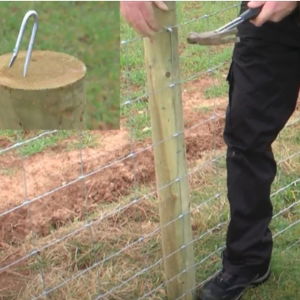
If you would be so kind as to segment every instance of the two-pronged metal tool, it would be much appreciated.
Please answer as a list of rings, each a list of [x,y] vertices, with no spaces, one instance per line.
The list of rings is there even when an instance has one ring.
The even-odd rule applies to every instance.
[[[213,31],[205,32],[201,33],[193,32],[190,33],[187,39],[188,43],[192,44],[207,45],[217,45],[231,42],[235,42],[237,39],[236,35],[237,31],[237,27],[238,25],[255,17],[260,13],[262,7],[257,7],[259,8],[249,9],[244,12],[238,17],[225,25]]]
[[[13,65],[18,55],[19,51],[20,45],[22,41],[26,26],[30,17],[34,17],[34,24],[32,30],[30,39],[26,55],[24,67],[23,72],[23,76],[25,77],[28,71],[28,69],[31,57],[36,35],[38,28],[38,15],[36,11],[32,10],[29,10],[25,15],[22,22],[17,39],[10,62],[9,63],[9,69]]]

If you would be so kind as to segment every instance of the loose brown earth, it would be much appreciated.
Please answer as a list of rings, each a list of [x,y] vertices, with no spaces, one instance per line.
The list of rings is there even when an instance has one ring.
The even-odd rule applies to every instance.
[[[80,150],[66,151],[66,141],[45,152],[35,154],[23,160],[12,151],[0,157],[0,213],[24,202],[25,196],[25,180],[26,186],[27,199],[31,199],[69,182],[80,175],[82,170],[85,174],[96,170],[100,171],[94,175],[89,177],[84,181],[80,181],[42,198],[27,206],[21,208],[0,218],[0,246],[6,244],[19,244],[32,231],[43,236],[47,235],[53,227],[61,226],[76,217],[80,217],[101,203],[116,201],[122,196],[128,195],[131,191],[133,186],[137,187],[142,184],[154,184],[154,174],[153,155],[151,149],[142,151],[146,147],[151,144],[151,139],[141,142],[131,142],[127,132],[124,128],[120,130],[93,132],[100,139],[97,147],[83,149],[81,152],[83,164],[83,171],[81,167]],[[215,111],[220,115],[216,120],[205,122],[211,115],[213,111],[205,112],[201,111],[202,107],[208,109],[212,104],[211,100],[201,99],[198,91],[183,91],[186,135],[187,158],[190,163],[200,158],[203,151],[210,149],[213,145],[220,148],[223,144],[222,135],[223,114],[226,99],[217,99],[219,106]],[[210,83],[208,79],[193,83],[200,87],[196,89],[201,91],[201,85],[206,86]],[[10,143],[4,138],[0,138],[1,147],[7,147]],[[124,159],[132,151],[139,153],[133,158]]]
[[[141,185],[154,185],[155,174],[152,150],[141,151],[151,143],[151,139],[141,142],[132,142],[124,126],[121,130],[107,131],[98,131],[93,133],[99,142],[97,147],[68,151],[67,146],[75,137],[63,141],[45,152],[39,153],[23,159],[13,150],[4,155],[0,156],[0,214],[5,211],[22,203],[25,198],[24,184],[26,180],[26,189],[27,199],[32,199],[55,188],[71,181],[79,176],[81,172],[85,174],[97,170],[98,172],[89,177],[84,181],[80,181],[51,194],[45,196],[29,205],[18,209],[0,218],[0,268],[17,259],[27,252],[21,247],[24,239],[34,233],[37,237],[47,236],[53,228],[57,228],[75,219],[83,220],[87,214],[100,205],[111,202],[116,202],[122,197],[130,194],[133,189]],[[202,157],[207,150],[220,148],[224,146],[222,136],[226,99],[205,99],[200,92],[212,84],[212,79],[208,78],[194,81],[183,90],[186,147],[189,166],[194,166]],[[8,287],[15,284],[15,274],[3,271],[0,275],[0,286]],[[6,137],[0,137],[0,149],[8,147],[11,143]],[[125,158],[133,151],[139,153],[133,158]],[[212,120],[208,120],[213,114],[218,117]],[[13,247],[15,251],[6,251]],[[26,277],[26,270],[21,274]],[[81,170],[81,160],[84,164]]]
[[[78,177],[82,172],[85,174],[98,170],[94,175],[43,197],[27,206],[22,207],[0,218],[0,268],[20,258],[27,252],[22,245],[26,238],[47,236],[55,228],[60,227],[75,219],[83,220],[88,213],[105,203],[116,202],[122,197],[130,194],[137,187],[142,185],[155,186],[155,174],[152,149],[142,150],[151,144],[151,138],[141,142],[133,142],[123,125],[121,130],[93,132],[99,142],[96,147],[68,151],[67,146],[74,138],[62,141],[50,149],[23,159],[13,150],[4,155],[0,156],[0,214],[22,203],[27,195],[26,199],[31,199],[69,182]],[[202,156],[205,151],[223,146],[222,134],[226,99],[217,99],[211,100],[205,99],[199,92],[211,84],[211,79],[201,79],[194,82],[183,91],[186,146],[187,157],[189,165],[193,166]],[[3,291],[18,290],[26,283],[26,278],[31,275],[26,271],[22,271],[22,277],[9,270],[0,274],[0,286],[6,287]],[[0,147],[5,148],[12,143],[6,138],[0,137]],[[132,158],[125,158],[133,151],[138,153]],[[214,112],[218,116],[213,120],[208,120]]]
[[[27,206],[21,208],[0,218],[0,246],[6,244],[19,244],[32,231],[43,236],[47,235],[51,228],[60,226],[76,217],[80,217],[100,203],[116,201],[122,196],[128,195],[131,191],[133,186],[154,184],[154,174],[153,157],[151,149],[140,152],[144,148],[151,144],[151,139],[141,142],[131,142],[127,132],[124,128],[120,130],[93,132],[98,138],[100,144],[96,147],[83,149],[81,152],[83,164],[83,171],[81,167],[80,150],[66,151],[66,141],[45,152],[35,154],[25,159],[21,159],[15,152],[11,151],[0,157],[0,213],[24,202],[25,196],[25,180],[26,186],[27,199],[32,199],[57,187],[69,182],[80,175],[82,170],[85,174],[99,169],[98,173],[89,177],[84,181],[80,181],[42,198]],[[193,83],[199,87],[195,90],[183,90],[187,151],[188,162],[199,159],[203,151],[210,149],[213,142],[216,148],[224,145],[221,137],[225,99],[214,100],[220,104],[216,111],[220,116],[216,120],[205,122],[213,112],[203,112],[212,105],[212,101],[200,98],[198,91],[204,86],[209,85],[210,78]],[[0,143],[2,148],[9,146],[9,141],[2,137]],[[133,158],[123,159],[132,151],[139,153]],[[112,165],[103,169],[103,166],[110,164]]]

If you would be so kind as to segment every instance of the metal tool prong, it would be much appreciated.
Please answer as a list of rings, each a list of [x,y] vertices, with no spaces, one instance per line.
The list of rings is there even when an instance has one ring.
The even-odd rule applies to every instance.
[[[35,41],[36,34],[38,29],[38,15],[36,11],[32,10],[29,10],[25,15],[22,21],[21,25],[17,39],[13,52],[11,59],[9,63],[9,69],[13,65],[18,55],[19,51],[20,45],[22,41],[27,24],[30,17],[34,17],[34,23],[26,55],[23,72],[23,74],[24,78],[27,74],[30,61],[32,53],[33,46]]]
[[[17,56],[14,52],[9,63],[9,67],[11,67],[12,66],[14,62],[17,57]]]

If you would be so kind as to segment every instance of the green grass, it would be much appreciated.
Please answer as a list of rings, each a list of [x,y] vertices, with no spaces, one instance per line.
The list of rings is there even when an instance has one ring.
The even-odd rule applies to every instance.
[[[57,133],[40,138],[33,142],[28,143],[23,146],[18,148],[17,153],[23,156],[30,156],[37,153],[44,151],[57,144],[57,142],[63,140],[68,137],[69,137],[70,133],[70,131],[58,131],[58,133]]]
[[[129,106],[125,106],[123,109],[123,116],[126,117],[126,126],[128,129],[131,136],[135,140],[143,140],[146,138],[151,137],[151,131],[152,133],[151,126],[150,117],[148,109],[148,102],[146,101],[139,101]]]
[[[37,257],[30,267],[35,270],[51,272],[59,283],[61,278],[55,272],[56,266],[61,266],[61,253],[68,257],[69,275],[73,272],[91,265],[102,258],[104,252],[106,256],[117,252],[123,247],[130,244],[140,236],[145,234],[144,228],[151,224],[153,230],[158,223],[157,199],[152,197],[140,205],[141,210],[121,213],[113,219],[94,228],[92,237],[87,233],[75,239],[59,249],[52,249],[45,253],[42,260]],[[222,226],[199,239],[200,236],[221,222],[228,220],[228,206],[226,198],[226,171],[225,158],[221,157],[216,162],[194,174],[190,179],[192,183],[191,190],[193,236],[197,241],[193,244],[195,255],[197,284],[206,279],[221,267],[220,251],[202,262],[201,261],[211,253],[224,245],[227,225]],[[299,252],[300,223],[279,235],[274,240],[274,249],[271,267],[272,275],[267,283],[254,289],[250,289],[244,294],[243,300],[277,300],[282,299],[291,300],[300,293]],[[95,270],[79,280],[85,282],[89,288],[94,283],[88,283],[96,276],[102,276],[97,289],[104,292],[157,261],[161,254],[161,247],[159,237],[155,236],[144,243],[137,244],[131,249],[107,262],[98,270],[99,274]],[[129,284],[115,291],[117,297],[128,300],[138,298],[146,292],[157,287],[164,279],[162,271],[163,265],[159,264],[158,266],[139,276]],[[286,159],[290,154],[295,153],[295,149],[299,149],[299,123],[285,129],[274,146],[276,156],[278,160]],[[296,156],[292,159],[279,164],[277,177],[272,187],[273,193],[299,177],[300,167],[300,157]],[[300,199],[299,191],[300,183],[287,188],[272,198],[275,214]],[[272,221],[271,228],[275,235],[300,218],[300,207],[297,205]],[[166,299],[164,287],[153,294],[149,299]],[[141,187],[132,193],[139,195],[148,194],[149,187]],[[103,207],[99,207],[100,212],[94,211],[92,219],[97,218],[97,214],[103,215]],[[217,193],[222,195],[204,204],[202,203]],[[61,299],[61,291],[53,294],[53,299]],[[76,282],[70,284],[76,298]],[[119,205],[120,203],[107,205],[108,211],[114,210],[113,205]],[[95,291],[91,288],[87,295],[95,295]],[[126,203],[133,195],[119,201]],[[54,252],[58,252],[56,259],[52,259]],[[207,153],[207,158],[203,157],[204,161],[208,159],[211,153]],[[147,210],[150,204],[152,213]],[[106,239],[102,238],[105,233]],[[91,244],[90,238],[94,240]],[[142,213],[139,217],[138,212]]]
[[[29,156],[57,147],[60,141],[64,145],[61,149],[61,151],[70,151],[78,149],[82,149],[88,147],[92,148],[100,144],[96,135],[92,132],[87,130],[79,132],[79,133],[73,130],[60,130],[52,134],[46,135],[40,138],[27,143],[22,146],[17,148],[16,154],[23,156]],[[32,131],[29,133],[19,130],[6,130],[1,132],[1,136],[7,138],[11,143],[11,144],[24,141],[43,133],[43,131]],[[67,144],[63,142],[68,138],[71,140]]]
[[[205,2],[199,2],[183,1],[177,3],[177,23],[182,24],[179,28],[179,46],[180,58],[181,78],[183,81],[188,80],[188,83],[183,84],[184,89],[189,82],[189,79],[195,75],[230,60],[232,52],[232,45],[213,47],[205,47],[196,45],[187,45],[186,38],[189,32],[194,31],[206,31],[215,29],[229,21],[238,14],[238,8],[232,8],[222,13],[189,24],[185,24],[190,20],[208,14],[212,14],[217,11],[232,6],[237,2],[216,3],[211,1]],[[121,41],[130,41],[121,46],[121,55],[120,59],[121,73],[121,103],[129,99],[133,99],[145,93],[145,84],[146,80],[144,66],[143,44],[131,28],[123,21],[121,24]],[[132,134],[133,138],[139,140],[150,136],[150,134],[144,134],[143,129],[149,127],[150,119],[147,113],[143,116],[134,113],[136,109],[136,102],[132,105],[126,106],[121,109],[121,115],[126,118],[131,118],[127,125]],[[226,84],[224,78],[220,79],[217,85],[207,88],[205,92],[205,97],[210,98],[224,96],[227,90]],[[147,102],[142,102],[143,109],[147,112]],[[132,124],[138,124],[133,130],[132,129]],[[215,73],[218,79],[220,71]],[[202,75],[203,78],[208,75]]]
[[[248,300],[295,299],[295,295],[299,295],[300,291],[300,271],[299,266],[300,224],[298,224],[283,232],[274,239],[274,248],[271,266],[272,270],[272,274],[269,281],[265,284],[253,289],[248,290],[242,299]],[[221,158],[214,165],[209,172],[205,171],[198,176],[203,177],[204,182],[196,189],[192,187],[192,207],[195,207],[220,191],[221,196],[200,207],[194,215],[193,219],[194,229],[194,236],[198,237],[206,226],[210,228],[228,218],[228,207],[226,197],[226,172],[225,159]],[[275,234],[288,228],[292,223],[297,222],[300,218],[300,204],[296,204],[300,199],[300,183],[289,186],[291,182],[299,179],[300,167],[300,155],[279,164],[278,169],[277,176],[272,187],[272,192],[276,192],[282,188],[287,187],[271,199],[274,207],[274,215],[286,208],[294,204],[294,207],[289,209],[271,221],[271,231]],[[300,123],[293,126],[285,128],[279,139],[274,146],[277,159],[279,161],[288,157],[299,149],[299,135]],[[224,245],[225,240],[226,226],[219,231],[207,236],[202,240],[195,243],[195,250],[196,262],[198,262],[210,253],[220,246]],[[201,282],[221,267],[220,253],[208,259],[207,261],[197,268],[197,282]]]
[[[89,129],[97,129],[104,125],[114,128],[119,128],[119,30],[119,4],[116,2],[70,2],[60,1],[56,2],[48,1],[43,2],[39,1],[23,2],[0,2],[0,18],[1,22],[0,31],[1,40],[0,49],[0,54],[11,52],[14,46],[22,19],[27,10],[34,9],[39,13],[40,22],[34,49],[62,52],[75,56],[85,63],[88,71],[86,81],[86,93],[88,102],[87,111],[87,119]],[[30,37],[31,21],[25,33],[21,49],[26,49]]]
[[[77,135],[76,141],[72,142],[69,145],[68,143],[67,149],[68,151],[78,149],[83,149],[88,147],[91,148],[95,147],[99,145],[99,142],[95,135],[89,131],[84,131]]]
[[[65,243],[46,250],[42,254],[31,259],[28,269],[34,274],[44,273],[51,280],[52,284],[61,282],[61,278],[67,278],[107,256],[112,255],[136,240],[142,235],[154,230],[159,223],[158,206],[158,198],[151,197],[139,204],[139,209],[130,209],[94,226],[92,230],[83,231],[77,236],[72,238]],[[194,244],[197,283],[202,282],[221,267],[221,260],[219,252],[200,263],[205,257],[225,244],[226,224],[199,239],[201,235],[218,224],[228,219],[228,206],[226,198],[226,169],[225,160],[222,156],[218,161],[197,172],[190,178],[192,183],[198,183],[191,185],[193,216],[192,214],[193,236],[197,240]],[[120,255],[113,257],[77,280],[71,281],[68,285],[52,294],[52,299],[76,299],[84,289],[85,296],[92,298],[116,286],[146,267],[156,262],[161,256],[161,246],[159,236],[155,235],[145,241],[136,245]],[[267,283],[254,289],[249,289],[242,299],[249,300],[291,300],[300,293],[299,254],[300,223],[279,235],[274,240],[274,251],[272,261],[272,275]],[[162,269],[163,265],[159,263],[156,267],[138,276],[128,284],[114,291],[116,298],[127,299],[136,299],[148,291],[157,287],[164,281]],[[274,146],[275,152],[278,160],[285,159],[299,148],[299,135],[300,123],[285,129]],[[278,173],[271,191],[276,191],[299,177],[300,167],[300,156],[279,164]],[[299,191],[300,183],[286,189],[272,199],[275,213],[294,203],[299,200]],[[133,199],[133,195],[143,195],[151,191],[149,187],[140,186],[131,194],[116,203],[97,206],[91,216],[87,216],[87,220],[94,220],[102,216],[107,211],[111,211]],[[272,221],[271,228],[274,234],[285,229],[292,223],[298,220],[300,216],[300,209],[299,204],[278,217]],[[57,230],[53,230],[52,234],[58,237],[82,226],[84,221],[78,221]],[[41,285],[33,289],[35,282],[31,281],[23,295],[31,296],[41,290]],[[148,299],[166,299],[165,289],[161,288]],[[217,193],[221,193],[221,196],[205,204],[203,202]],[[33,245],[43,245],[46,241],[38,240]],[[207,153],[203,159],[207,160],[211,154]],[[52,240],[55,236],[50,236],[47,241]],[[197,210],[194,209],[202,203]]]
[[[242,299],[248,300],[252,299],[271,300],[291,300],[300,294],[300,269],[295,264],[299,259],[299,243],[288,249],[300,235],[300,224],[279,236],[275,239],[272,266],[273,273],[268,283],[256,289],[249,290]],[[192,77],[197,74],[231,59],[232,51],[232,46],[210,47],[195,46],[187,45],[185,40],[188,33],[192,31],[207,31],[215,29],[229,21],[238,14],[239,8],[233,8],[221,14],[184,25],[179,27],[179,41],[181,76],[183,80]],[[196,207],[201,203],[219,192],[223,193],[220,197],[200,207],[193,217],[194,231],[194,236],[198,237],[201,233],[228,217],[228,207],[226,197],[226,170],[225,159],[221,158],[214,165],[212,170],[205,171],[199,175],[202,181],[191,189],[192,207]],[[145,74],[142,67],[143,63],[143,52],[142,43],[138,40],[129,43],[121,47],[121,68],[123,72],[121,78],[121,93],[123,101],[142,95],[145,91]],[[210,1],[200,2],[183,1],[177,3],[178,23],[185,23],[204,14],[210,14],[237,3],[233,2],[220,3]],[[201,241],[195,243],[195,259],[197,263],[211,252],[223,245],[225,240],[226,225],[221,230],[209,235]],[[143,139],[142,129],[149,126],[149,119],[137,114],[131,113],[142,109],[147,113],[147,102],[142,102],[139,107],[136,102],[129,107],[123,108],[122,113],[126,118],[130,116],[130,120],[127,124],[130,129],[135,124],[132,135],[136,139]],[[299,151],[300,140],[299,135],[299,126],[285,129],[280,140],[277,144],[276,153],[279,159],[288,156],[283,150],[288,149],[290,154]],[[274,192],[299,177],[300,169],[299,156],[290,162],[289,168],[284,164],[280,165],[273,187]],[[212,99],[226,96],[228,92],[228,86],[226,82],[224,68],[213,73],[215,79],[213,84],[205,88],[204,95],[207,99]],[[299,184],[291,187],[273,197],[274,213],[279,211],[300,199]],[[197,282],[204,280],[221,266],[220,254],[211,257],[196,269]],[[271,227],[274,233],[285,228],[300,216],[299,205],[273,220]],[[133,31],[122,22],[121,27],[121,40],[134,39]],[[183,85],[183,88],[189,87],[189,83]],[[279,146],[281,142],[285,147]],[[156,299],[163,299],[161,296]]]
[[[255,289],[249,290],[243,299],[254,300],[276,299],[281,300],[292,300],[296,299],[300,293],[300,271],[299,267],[300,261],[300,256],[299,245],[288,249],[283,241],[287,239],[287,235],[282,238],[278,239],[275,243],[276,247],[273,253],[272,266],[272,274],[268,282]],[[289,233],[299,237],[300,232],[299,227]]]
[[[118,251],[123,247],[130,244],[146,232],[152,232],[159,222],[157,197],[142,202],[138,211],[121,213],[106,222],[99,223],[91,230],[83,231],[67,243],[57,245],[43,252],[42,257],[34,257],[30,267],[36,275],[45,272],[49,286],[73,275],[75,269],[80,270]],[[161,257],[161,248],[159,236],[155,236],[145,242],[133,247],[103,264],[79,278],[52,295],[52,299],[89,299],[112,288],[144,268],[152,264]],[[300,224],[278,236],[274,241],[274,252],[272,262],[272,276],[267,283],[257,288],[248,291],[242,299],[249,300],[294,300],[300,293],[299,248]],[[195,208],[202,204],[193,214],[192,219],[194,238],[198,238],[205,232],[219,223],[228,219],[228,206],[226,198],[226,169],[225,158],[221,157],[218,161],[194,174],[191,178],[191,207]],[[231,47],[210,48],[186,45],[185,38],[189,31],[204,31],[213,29],[225,23],[237,14],[237,8],[223,14],[179,27],[182,77],[187,78],[194,74],[205,70],[225,60],[229,60],[231,55]],[[142,43],[139,39],[121,47],[121,91],[123,100],[143,94],[145,90],[145,79],[143,67]],[[115,291],[115,298],[127,300],[136,299],[148,291],[159,286],[164,279],[162,269],[164,265],[160,264],[151,270],[139,276],[129,284]],[[147,102],[143,100],[122,108],[122,116],[127,119],[127,126],[135,140],[142,140],[150,136]],[[298,151],[300,146],[300,124],[285,129],[274,146],[277,159],[283,159]],[[195,261],[197,263],[224,244],[225,240],[226,226],[223,226],[194,243]],[[224,3],[216,2],[188,2],[178,2],[178,22],[182,23],[205,13],[211,13],[224,7]],[[278,166],[278,173],[272,188],[274,192],[298,178],[300,173],[300,158],[297,156]],[[136,196],[146,194],[150,191],[150,187],[138,186],[132,194],[116,203],[100,203],[86,220],[94,220],[102,216],[104,212],[112,211]],[[273,197],[274,214],[299,200],[300,183],[290,187]],[[196,277],[198,284],[219,269],[221,265],[220,252],[197,266]],[[299,204],[272,221],[271,228],[275,234],[300,218]],[[216,83],[205,90],[206,97],[210,99],[224,96],[227,91],[221,68],[220,73],[216,72]],[[52,137],[25,151],[26,156],[49,148],[59,142]],[[23,298],[29,298],[41,290],[40,283],[35,276],[25,289]],[[83,226],[83,221],[77,221],[51,232],[58,238],[73,229]],[[133,31],[123,23],[121,27],[122,40],[135,38]],[[2,133],[13,140],[24,139],[22,133],[6,131]],[[163,287],[148,299],[166,299],[165,289]],[[87,134],[82,137],[83,144],[90,146],[94,145],[93,136]],[[205,204],[202,203],[217,193],[221,196]],[[213,150],[201,159],[207,160],[217,153]],[[47,241],[40,239],[35,244],[43,245]],[[82,147],[74,142],[71,147]],[[34,284],[39,285],[40,290],[36,289]],[[44,238],[51,240],[53,236]],[[232,4],[226,2],[226,6]]]
[[[223,79],[222,81],[212,85],[213,86],[208,87],[204,92],[205,97],[208,99],[212,99],[220,97],[226,97],[228,94],[228,86],[227,82]]]

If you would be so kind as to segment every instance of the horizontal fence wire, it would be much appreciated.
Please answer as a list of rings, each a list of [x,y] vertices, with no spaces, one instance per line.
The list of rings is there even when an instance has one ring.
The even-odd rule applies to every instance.
[[[106,169],[142,153],[150,150],[156,147],[165,142],[175,138],[185,133],[185,131],[181,131],[173,134],[168,138],[149,145],[136,151],[115,160],[88,173],[82,175],[64,184],[54,188],[51,190],[41,194],[37,196],[27,200],[18,205],[0,213],[0,218],[15,211],[19,209],[29,205],[50,195],[56,192],[66,188],[83,180],[89,177],[101,172]],[[221,117],[216,114],[214,114],[206,120],[200,122],[189,127],[186,131],[196,128],[205,124],[209,122],[218,120]],[[299,155],[300,151],[289,156],[289,160]],[[15,144],[14,143],[14,147],[19,147],[19,143]],[[278,162],[280,163],[287,160],[286,158]],[[296,124],[296,122],[292,122],[289,126]],[[298,123],[300,119],[298,119],[297,121]],[[40,134],[39,138],[42,136]],[[28,142],[25,142],[26,145]]]
[[[163,229],[167,227],[186,216],[188,214],[181,214],[176,218],[167,223],[163,226],[141,237],[132,243],[126,246],[115,253],[95,263],[91,266],[75,274],[71,277],[62,282],[58,285],[45,291],[40,295],[33,299],[39,299],[62,287],[71,281],[76,279],[95,268],[102,264],[126,251],[136,245],[158,233]],[[215,231],[220,229],[224,225],[229,224],[227,220],[216,225],[197,237],[190,241],[189,243],[185,244],[180,248],[171,253],[163,259],[163,258],[156,262],[152,265],[144,269],[149,270],[156,266],[164,260],[169,258],[180,251],[189,246],[199,241],[209,234],[213,233]],[[272,193],[270,197],[273,197],[295,185],[300,182],[300,178],[296,180]],[[300,202],[299,200],[288,207],[283,209],[272,217],[274,219],[281,215],[292,208],[298,205]],[[121,287],[126,284],[130,281],[143,274],[145,272],[141,271],[138,273],[119,285],[118,287],[114,287],[113,290]],[[202,205],[219,198],[222,194],[217,194],[202,203],[192,210],[198,210]],[[274,237],[284,232],[290,228],[298,224],[297,221],[295,224],[289,227],[281,232],[274,235]],[[110,291],[100,297],[104,297],[111,293]]]
[[[196,73],[188,77],[176,82],[170,83],[168,87],[171,88],[175,87],[175,86],[187,83],[193,81],[198,78],[202,76],[211,74],[211,73],[215,72],[228,64],[229,61],[226,61],[222,63],[213,67],[207,69],[207,70]],[[142,101],[144,101],[150,95],[146,93],[145,93],[140,96],[138,96],[132,99],[127,99],[122,102],[121,101],[121,106],[125,106]]]
[[[191,292],[194,292],[201,287],[218,273],[218,271],[206,279],[199,283],[193,288],[188,291],[179,297],[176,298],[176,300],[182,299],[188,294]],[[279,236],[290,229],[293,228],[299,224],[300,224],[300,220],[297,220],[286,227],[282,230],[272,235],[274,240]],[[206,259],[218,253],[222,253],[220,252],[225,249],[225,245],[212,252],[210,256],[205,258]],[[298,243],[300,242],[300,240],[297,241],[297,242],[291,245],[291,247],[287,247],[286,250],[290,249],[292,247]],[[197,266],[200,264],[198,263],[197,263],[193,266]]]
[[[138,199],[135,199],[126,205],[122,206],[119,208],[102,216],[99,220],[88,222],[78,229],[38,249],[33,250],[21,258],[6,266],[0,268],[0,273],[19,263],[37,254],[58,243],[63,241],[72,236],[86,229],[99,223],[105,219],[126,209],[130,206],[134,205],[148,197],[154,196],[157,192],[155,190],[145,195],[144,195]],[[42,297],[65,285],[66,283],[79,277],[103,263],[120,254],[137,244],[157,233],[162,229],[157,229],[156,231],[152,232],[146,236],[142,237],[133,243],[122,249],[116,253],[97,263],[88,269],[86,269],[75,275],[74,277],[70,278],[54,288],[48,290],[38,297]],[[279,189],[271,195],[273,197],[289,188],[293,185],[297,184],[300,180],[298,179]],[[190,172],[187,176],[189,176],[195,173],[201,169],[204,165],[213,163],[222,157],[224,157],[224,154],[210,161],[204,163],[199,167]],[[276,217],[292,208],[299,204],[299,200],[281,211],[277,213],[274,217]],[[202,205],[220,197],[222,195],[218,193],[202,203],[193,209],[197,209]],[[174,181],[170,182],[164,186],[160,187],[160,189],[164,189],[177,182],[184,178],[176,178]],[[282,163],[300,154],[300,152],[297,152],[278,162]],[[219,224],[208,231],[202,235],[204,236],[212,232],[221,225],[224,225],[226,222]],[[153,265],[146,268],[146,270],[150,270],[155,266],[162,262],[162,259]],[[176,221],[184,217],[184,214],[175,219],[165,226],[167,226]],[[132,277],[129,281],[144,273],[142,271],[137,273],[137,275]],[[202,236],[192,241],[192,243],[196,242],[202,238]],[[297,222],[291,225],[288,229],[299,223]],[[184,248],[188,245],[183,245]],[[171,254],[174,255],[177,251]],[[287,230],[283,230],[282,233],[286,231]],[[38,299],[37,297],[32,299]],[[128,282],[121,284],[123,285]],[[178,249],[179,251],[183,249]]]
[[[112,211],[105,213],[99,218],[93,221],[88,222],[79,228],[73,231],[58,239],[56,239],[38,249],[35,249],[21,258],[10,264],[6,266],[0,268],[0,273],[17,264],[29,258],[34,255],[38,254],[46,249],[66,240],[67,239],[77,234],[82,231],[87,229],[100,223],[106,219],[113,216],[113,215],[118,214],[132,206],[137,204],[148,198],[155,196],[157,192],[157,188],[148,193],[130,201],[129,203],[120,206]],[[193,174],[198,170],[205,165],[210,164],[217,160],[222,156],[215,158],[211,161],[204,162],[198,169],[195,169],[190,173],[181,178],[177,178],[163,186],[159,187],[158,190],[163,190],[167,188],[185,178]],[[211,199],[208,199],[207,202],[211,201]],[[219,196],[219,194],[216,195]],[[179,217],[182,218],[182,216]]]
[[[189,20],[170,27],[172,28],[179,28],[189,24],[197,22],[203,20],[207,19],[214,16],[220,15],[225,12],[232,9],[237,8],[241,5],[236,3],[235,4],[227,6],[225,8],[217,10],[216,12],[209,14],[205,14],[195,18],[193,18]],[[142,37],[134,37],[134,38],[126,40],[121,40],[121,47],[123,47],[130,43],[135,42],[142,41]]]
[[[92,171],[85,174],[79,176],[72,180],[54,188],[53,189],[25,201],[18,205],[0,213],[0,218],[15,211],[53,194],[54,193],[59,191],[86,179],[99,173],[106,169],[110,168],[118,164],[134,157],[152,149],[158,146],[179,136],[184,134],[184,131],[178,131],[173,134],[167,138],[156,142],[157,143],[152,143],[136,151],[134,151],[124,156],[97,168]],[[218,115],[214,114],[206,120],[200,122],[196,124],[191,126],[190,129],[194,129],[207,123],[213,120],[218,120]]]
[[[197,267],[203,263],[208,259],[217,254],[221,253],[221,251],[225,249],[225,245],[224,245],[215,250],[205,257],[198,262],[187,268],[183,270],[182,271],[171,278],[165,281],[158,286],[154,289],[148,292],[142,296],[138,298],[139,300],[144,299],[146,299],[155,292],[159,290],[163,287],[170,282],[175,280],[176,279],[181,275],[186,272],[190,269],[194,267]],[[300,224],[300,219],[299,219],[278,232],[277,231],[274,235],[273,233],[273,239],[275,239],[280,235],[299,224]],[[208,278],[202,282],[192,289],[191,289],[179,297],[175,298],[177,299],[181,299],[188,294],[201,286],[210,279]],[[277,214],[279,215],[285,212],[286,212],[286,208]],[[212,228],[212,231],[219,228],[218,227],[219,223],[215,228]],[[224,224],[220,222],[220,225],[228,224],[225,221]],[[195,239],[194,242],[199,240]],[[95,299],[99,299],[101,298],[97,298]]]
[[[119,251],[100,261],[95,263],[90,267],[79,272],[70,278],[69,278],[58,285],[45,291],[40,295],[31,299],[39,299],[62,287],[69,282],[76,279],[95,268],[132,247],[150,237],[156,234],[164,228],[169,226],[173,223],[183,218],[185,216],[181,214],[178,218],[171,221],[165,224],[164,227],[158,228],[150,233],[140,238],[134,242],[128,245]],[[182,245],[182,247],[155,262],[155,263],[143,269],[132,276],[125,281],[114,287],[108,291],[104,294],[99,295],[94,299],[101,299],[111,294],[116,290],[127,284],[131,281],[140,276],[146,272],[159,265],[165,260],[192,244],[199,241],[209,234],[210,234],[219,229],[228,223],[228,221],[224,221],[219,223],[202,234],[198,237],[192,240],[190,243]],[[192,266],[197,267],[209,258],[224,249],[224,246],[223,246],[211,253],[199,262],[198,262]],[[289,229],[299,224],[300,220],[298,220],[291,224],[282,230],[274,234],[273,237],[275,238]],[[282,210],[272,217],[274,219],[283,214],[300,203],[299,201]],[[163,286],[169,282],[167,280],[160,285],[140,298],[138,299],[145,299]],[[184,272],[189,271],[186,269],[179,274],[170,279],[170,281],[174,280]],[[280,189],[281,192],[290,187],[289,185],[285,187]],[[279,190],[271,195],[274,196],[278,194]],[[293,182],[294,184],[300,181],[300,179]],[[208,200],[210,201],[217,198],[212,198]],[[198,208],[204,203],[201,203]]]
[[[0,150],[0,155],[1,155],[8,152],[16,149],[21,147],[25,145],[33,142],[43,137],[54,134],[58,132],[58,130],[53,130],[51,131],[45,131],[36,136],[20,142],[15,143],[5,148],[1,149]]]

